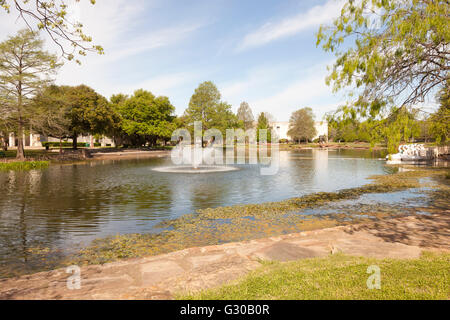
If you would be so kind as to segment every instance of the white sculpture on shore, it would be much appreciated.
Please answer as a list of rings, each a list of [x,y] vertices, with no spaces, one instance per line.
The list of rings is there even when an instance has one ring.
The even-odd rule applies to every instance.
[[[399,148],[399,153],[386,156],[390,163],[391,162],[406,161],[410,161],[423,160],[427,158],[427,150],[423,144],[409,144],[405,145],[400,145]]]

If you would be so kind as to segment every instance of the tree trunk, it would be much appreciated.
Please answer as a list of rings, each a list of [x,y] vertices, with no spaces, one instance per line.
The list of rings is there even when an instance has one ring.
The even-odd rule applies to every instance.
[[[77,138],[77,134],[76,133],[73,137],[73,149],[76,150],[77,150],[78,146]]]
[[[60,138],[59,141],[60,150],[59,151],[60,157],[63,153],[62,138]]]
[[[8,140],[9,136],[8,138],[5,134],[2,138],[2,143],[3,141],[2,148],[4,152],[5,150],[5,153],[8,149]]]
[[[21,124],[19,124],[18,129],[18,141],[17,150],[16,159],[20,160],[24,160],[25,158],[24,148],[23,133],[23,129]]]

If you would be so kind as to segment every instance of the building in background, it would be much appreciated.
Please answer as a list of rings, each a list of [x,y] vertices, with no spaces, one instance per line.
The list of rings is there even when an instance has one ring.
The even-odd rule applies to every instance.
[[[50,142],[59,143],[59,139],[32,133],[28,134],[24,134],[23,139],[24,143],[24,147],[29,148],[41,148],[44,142]],[[115,145],[113,139],[107,137],[103,137],[100,139],[95,139],[93,135],[83,136],[82,135],[77,138],[78,143],[86,144],[86,146],[94,147],[96,143],[103,147],[110,146],[114,147]],[[8,140],[9,147],[16,147],[18,144],[17,138],[12,132],[9,136],[9,142]],[[72,142],[72,139],[67,139],[62,142]]]
[[[278,134],[278,138],[281,140],[286,140],[290,141],[293,139],[288,135],[289,127],[290,122],[287,121],[283,122],[274,122],[270,124],[270,125],[274,131]],[[326,141],[328,138],[328,122],[324,121],[319,121],[321,122],[315,122],[315,126],[317,134],[316,135],[312,140],[315,140],[324,137]]]

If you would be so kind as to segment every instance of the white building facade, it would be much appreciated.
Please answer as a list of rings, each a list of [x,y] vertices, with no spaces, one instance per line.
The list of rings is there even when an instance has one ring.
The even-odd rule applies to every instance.
[[[288,136],[289,126],[290,122],[286,121],[284,122],[274,122],[270,124],[272,128],[277,134],[280,140],[284,139],[290,141],[292,141],[292,137]],[[318,139],[321,137],[326,137],[327,140],[328,138],[328,122],[324,121],[320,121],[322,122],[315,122],[315,126],[317,134],[316,135],[312,140]]]
[[[39,148],[43,147],[43,142],[52,142],[59,143],[59,139],[50,137],[46,137],[42,135],[32,133],[23,135],[24,147],[33,148]],[[94,147],[95,143],[99,143],[103,147],[109,146],[116,147],[113,139],[107,137],[103,137],[100,139],[96,139],[91,135],[87,136],[80,136],[77,138],[77,142],[87,144],[85,146]],[[9,136],[9,139],[8,143],[9,147],[16,147],[18,143],[17,138],[12,132]],[[72,139],[67,139],[62,142],[72,142]]]

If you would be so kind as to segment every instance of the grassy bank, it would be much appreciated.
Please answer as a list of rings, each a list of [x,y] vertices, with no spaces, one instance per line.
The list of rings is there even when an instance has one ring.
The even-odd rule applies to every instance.
[[[33,170],[44,169],[48,167],[49,165],[49,161],[23,161],[21,162],[0,162],[0,171],[22,171]]]
[[[338,149],[355,149],[378,150],[383,150],[387,147],[383,144],[377,144],[373,147],[370,143],[364,142],[329,142],[324,144],[314,143],[294,143],[280,144],[280,150],[293,150],[305,148],[323,148],[325,145],[327,148]]]
[[[450,254],[424,253],[421,258],[404,260],[396,259],[385,259],[381,260],[361,257],[355,257],[338,254],[323,258],[308,259],[285,263],[275,262],[264,262],[261,267],[244,278],[232,284],[190,295],[181,295],[177,298],[184,299],[207,300],[211,299],[226,300],[309,299],[450,299]],[[367,272],[368,267],[374,265],[380,267],[381,289],[369,290],[366,283],[369,276]]]
[[[47,157],[52,154],[52,153],[46,150],[25,150],[25,157],[30,158],[34,158],[32,159]],[[10,150],[6,151],[1,151],[0,154],[0,159],[4,158],[7,159],[12,159],[16,158],[17,151],[15,150]]]

